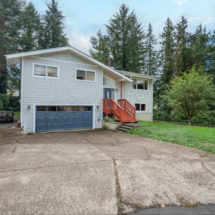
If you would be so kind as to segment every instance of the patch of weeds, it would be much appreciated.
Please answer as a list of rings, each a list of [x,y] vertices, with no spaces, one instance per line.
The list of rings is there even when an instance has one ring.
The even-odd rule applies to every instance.
[[[213,155],[211,154],[213,153],[207,152],[205,154],[200,156],[202,158],[210,156],[208,155]]]
[[[184,202],[183,205],[185,207],[196,207],[197,204],[196,203]]]
[[[139,204],[136,204],[136,207],[141,209],[144,210],[144,209],[148,209],[148,206],[144,206]]]
[[[117,204],[119,208],[121,205],[121,201],[119,197],[117,197]]]

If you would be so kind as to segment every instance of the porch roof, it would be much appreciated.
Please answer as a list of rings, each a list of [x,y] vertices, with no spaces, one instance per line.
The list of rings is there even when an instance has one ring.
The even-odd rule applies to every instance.
[[[158,80],[161,78],[155,76],[151,76],[138,73],[131,72],[127,71],[117,70],[118,72],[126,76],[130,77],[130,79],[134,78],[139,79],[150,79],[155,80],[153,79]]]

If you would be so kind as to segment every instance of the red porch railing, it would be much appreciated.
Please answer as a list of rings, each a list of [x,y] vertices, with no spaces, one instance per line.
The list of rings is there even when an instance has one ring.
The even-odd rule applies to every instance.
[[[119,121],[121,121],[121,117],[122,115],[121,110],[122,112],[122,107],[118,104],[112,99],[108,98],[110,99],[103,99],[103,112],[106,113],[106,117],[108,113],[109,114],[113,113],[116,117],[117,117]]]
[[[119,105],[127,111],[135,118],[136,118],[136,107],[131,104],[128,100],[124,99],[120,100],[122,99],[119,99],[118,102]]]

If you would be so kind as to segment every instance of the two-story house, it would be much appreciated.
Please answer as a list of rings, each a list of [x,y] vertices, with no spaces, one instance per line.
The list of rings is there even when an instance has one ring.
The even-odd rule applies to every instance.
[[[21,72],[21,127],[31,133],[44,131],[61,130],[90,129],[101,128],[101,121],[106,114],[114,114],[120,122],[135,122],[138,120],[152,121],[153,117],[153,81],[158,78],[125,71],[114,70],[110,57],[110,65],[108,66],[94,59],[90,56],[72,47],[69,46],[6,55],[7,65],[20,64]]]

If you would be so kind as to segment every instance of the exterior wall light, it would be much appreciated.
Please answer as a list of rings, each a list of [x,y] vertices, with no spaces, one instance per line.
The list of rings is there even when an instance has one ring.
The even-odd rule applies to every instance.
[[[31,107],[32,106],[28,105],[28,109],[31,109]]]

